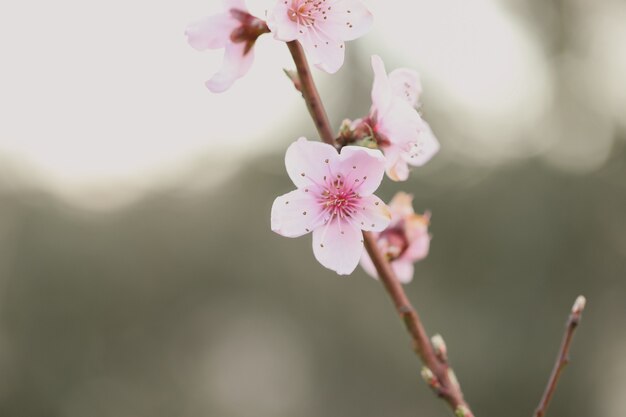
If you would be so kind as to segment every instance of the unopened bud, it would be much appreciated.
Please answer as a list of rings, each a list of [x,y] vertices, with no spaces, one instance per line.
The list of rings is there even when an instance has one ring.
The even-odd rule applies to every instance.
[[[439,359],[443,361],[447,361],[447,348],[445,342],[443,338],[440,334],[436,334],[431,338],[431,342],[436,354],[439,358]]]
[[[572,313],[575,314],[579,314],[584,310],[586,303],[586,299],[583,295],[579,295],[581,296],[578,296],[573,305],[572,309]]]
[[[436,377],[433,373],[428,367],[424,366],[421,371],[421,375],[424,380],[431,388],[436,389],[438,388],[440,384],[439,383]]]
[[[450,380],[450,381],[455,387],[459,388],[460,386],[460,385],[455,373],[452,368],[448,368],[448,376]]]
[[[455,415],[458,417],[473,417],[473,415],[471,411],[466,406],[462,405],[461,405],[457,407],[455,411]]]

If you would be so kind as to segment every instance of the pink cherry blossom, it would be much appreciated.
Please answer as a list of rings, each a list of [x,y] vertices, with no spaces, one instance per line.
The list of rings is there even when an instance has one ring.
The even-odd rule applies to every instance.
[[[222,68],[205,83],[208,89],[216,93],[226,91],[238,79],[244,76],[250,68],[254,59],[254,53],[252,47],[258,36],[267,31],[266,24],[248,13],[244,0],[223,0],[224,12],[210,16],[189,26],[185,32],[189,44],[197,50],[216,49],[224,49],[224,56]]]
[[[387,258],[399,281],[403,283],[408,283],[412,280],[414,271],[413,263],[425,258],[429,251],[431,237],[428,232],[430,214],[421,215],[415,214],[412,205],[412,196],[402,192],[398,192],[389,204],[392,217],[389,227],[380,233],[375,234],[379,249]],[[378,274],[368,254],[364,251],[362,255],[360,264],[366,272],[374,278],[378,278]]]
[[[391,216],[387,206],[372,193],[379,187],[384,175],[384,158],[380,151],[354,146],[345,146],[339,154],[333,146],[319,142],[309,142],[305,138],[301,138],[288,147],[285,158],[287,173],[298,189],[274,199],[271,214],[271,229],[282,236],[297,237],[313,232],[313,251],[316,258],[322,265],[342,275],[351,274],[356,267],[363,251],[363,241],[362,230],[381,232],[388,226]]]
[[[369,117],[365,121],[369,126],[374,134],[376,141],[385,154],[387,160],[386,165],[386,173],[393,181],[402,181],[408,179],[409,165],[422,166],[432,158],[439,150],[439,144],[428,124],[421,117],[414,107],[418,105],[422,89],[419,76],[416,72],[408,69],[397,69],[387,75],[384,64],[379,56],[372,56],[372,65],[374,72],[374,81],[372,91],[372,105]]]
[[[297,40],[302,44],[309,59],[319,68],[329,73],[334,73],[340,69],[344,61],[345,47],[344,42],[356,39],[362,36],[370,30],[373,19],[371,14],[359,0],[278,0],[275,7],[268,15],[268,24],[276,39],[288,42]]]

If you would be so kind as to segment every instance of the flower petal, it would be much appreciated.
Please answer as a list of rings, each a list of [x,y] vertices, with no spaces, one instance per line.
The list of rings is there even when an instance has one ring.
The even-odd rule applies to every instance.
[[[311,29],[309,29],[302,34],[299,39],[310,61],[318,68],[330,74],[336,73],[340,69],[343,64],[345,56],[345,45],[343,41],[330,38],[321,32]]]
[[[373,195],[359,198],[359,204],[351,220],[354,226],[366,231],[380,232],[386,229],[389,225],[391,221],[391,213],[388,207],[381,199]]]
[[[360,261],[360,265],[366,273],[375,279],[378,279],[378,274],[376,269],[367,251],[365,250],[364,250],[361,257]]]
[[[389,79],[394,96],[399,97],[408,102],[413,107],[417,107],[422,91],[422,87],[419,75],[416,71],[404,68],[400,68],[393,71],[389,74]]]
[[[371,63],[374,74],[374,78],[371,96],[373,111],[377,113],[386,112],[391,102],[392,94],[392,90],[390,82],[388,78],[384,64],[381,58],[374,54],[371,58]]]
[[[295,40],[298,36],[298,24],[290,19],[289,15],[289,11],[291,7],[291,1],[286,2],[284,1],[278,1],[272,10],[268,12],[267,19],[267,24],[273,34],[275,39],[287,42]]]
[[[319,20],[318,26],[330,37],[337,40],[350,41],[358,38],[364,35],[371,29],[373,22],[373,17],[370,11],[358,0],[338,0],[333,3],[331,12],[324,15],[328,19]]]
[[[407,230],[407,233],[413,234],[412,240],[408,247],[401,256],[401,258],[410,262],[414,262],[419,261],[427,257],[430,247],[431,236],[428,233],[427,228],[424,224],[418,232]],[[411,227],[408,223],[407,228]]]
[[[246,42],[234,43],[231,42],[226,45],[224,53],[222,68],[209,80],[205,84],[209,90],[215,93],[219,93],[226,90],[238,79],[244,76],[249,70],[254,60],[254,52],[252,49],[245,53]]]
[[[440,149],[440,145],[429,125],[425,121],[417,139],[407,155],[406,160],[410,165],[417,166],[422,166],[428,162]]]
[[[389,178],[394,181],[404,181],[408,179],[409,173],[408,165],[405,158],[402,157],[401,151],[397,145],[392,145],[382,148],[385,154],[386,159],[385,170],[386,173]]]
[[[342,174],[346,183],[353,183],[352,189],[362,196],[367,196],[372,194],[380,185],[384,174],[385,158],[379,150],[370,149],[358,146],[346,146],[341,149],[340,157],[331,163],[331,169],[334,174]]]
[[[412,205],[413,197],[412,195],[401,191],[396,193],[390,202],[389,207],[392,213],[394,220],[399,220],[409,216],[414,215],[414,210]]]
[[[285,161],[287,172],[294,184],[299,188],[321,185],[324,183],[324,176],[330,175],[330,164],[338,158],[338,154],[333,146],[320,142],[310,141],[302,137],[290,145],[286,152]]]
[[[414,272],[414,267],[412,263],[399,259],[398,260],[391,262],[391,266],[399,282],[403,284],[406,284],[411,282],[413,278]]]
[[[230,42],[230,36],[234,29],[238,27],[240,23],[230,15],[231,14],[227,12],[210,16],[188,26],[185,32],[189,44],[194,48],[198,50],[213,49],[217,49],[225,47]]]
[[[341,275],[347,275],[353,272],[359,262],[363,249],[363,238],[361,230],[354,227],[350,224],[337,219],[334,219],[325,225],[314,230],[313,235],[313,249],[315,257],[323,266],[336,272]]]
[[[300,190],[296,190],[276,198],[272,206],[271,215],[271,230],[285,237],[299,237],[313,230],[323,224],[322,211],[321,205],[317,204],[315,197],[310,193]]]

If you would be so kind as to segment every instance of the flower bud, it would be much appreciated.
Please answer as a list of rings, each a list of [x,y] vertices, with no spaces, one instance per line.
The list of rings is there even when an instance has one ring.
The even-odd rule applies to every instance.
[[[431,341],[433,347],[438,358],[443,361],[447,361],[447,348],[445,342],[443,338],[440,334],[434,334],[436,335],[432,336]]]
[[[573,305],[572,309],[572,313],[575,314],[581,314],[584,309],[586,305],[586,299],[583,295],[579,295],[581,296],[578,296]]]

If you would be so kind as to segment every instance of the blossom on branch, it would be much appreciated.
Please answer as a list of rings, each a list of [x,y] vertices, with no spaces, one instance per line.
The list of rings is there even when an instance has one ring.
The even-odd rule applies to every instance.
[[[383,231],[375,234],[379,250],[385,255],[400,282],[406,284],[412,280],[414,271],[413,263],[423,259],[428,255],[431,237],[428,232],[428,228],[430,217],[429,213],[422,215],[415,214],[412,205],[412,196],[403,192],[398,192],[389,204],[392,217],[389,227]],[[363,252],[361,259],[361,266],[371,277],[378,278],[377,270],[367,252]]]
[[[372,106],[369,115],[362,119],[355,120],[350,126],[354,140],[370,137],[385,154],[387,175],[394,181],[403,181],[407,179],[409,174],[409,165],[416,166],[422,166],[432,158],[438,151],[440,146],[428,124],[421,117],[417,110],[422,89],[419,76],[416,72],[408,69],[397,69],[387,75],[384,64],[379,56],[374,55],[371,60],[374,73],[374,81],[371,94]]]
[[[298,40],[302,45],[309,59],[320,69],[329,73],[336,73],[344,63],[345,47],[344,42],[359,38],[369,31],[372,25],[373,17],[361,1],[355,0],[278,0],[275,6],[268,15],[268,24],[276,39],[287,42]]]
[[[271,212],[271,230],[285,237],[297,237],[313,232],[313,251],[316,258],[322,265],[342,275],[351,274],[358,264],[364,250],[362,231],[382,232],[389,224],[391,219],[390,211],[383,201],[373,194],[380,184],[384,175],[384,158],[380,151],[354,146],[345,146],[339,154],[336,149],[330,145],[319,142],[309,142],[305,138],[301,138],[288,147],[285,158],[287,173],[298,189],[275,199]]]
[[[225,12],[210,16],[189,26],[185,32],[189,44],[197,50],[216,49],[224,49],[224,56],[222,68],[205,83],[208,89],[216,93],[226,91],[238,79],[244,76],[252,65],[254,58],[253,46],[259,36],[269,31],[265,22],[249,14],[244,0],[223,0]]]

